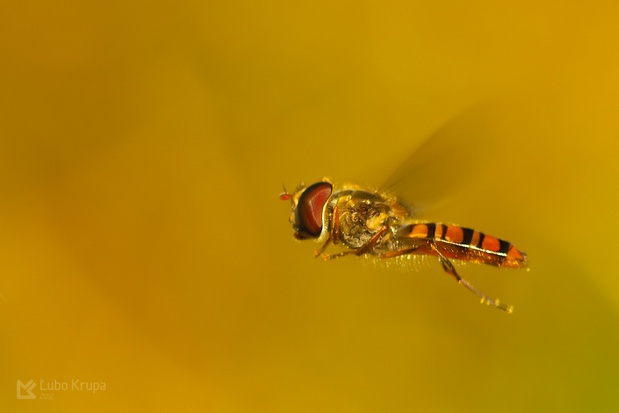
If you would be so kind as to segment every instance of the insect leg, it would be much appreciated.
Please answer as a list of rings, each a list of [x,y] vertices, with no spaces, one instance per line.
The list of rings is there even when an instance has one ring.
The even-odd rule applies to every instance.
[[[383,253],[379,255],[379,258],[391,258],[395,257],[412,253],[417,250],[420,246],[412,246],[414,247],[409,247],[404,249]]]
[[[331,227],[328,238],[318,250],[314,251],[314,256],[317,257],[322,255],[329,243],[329,242],[333,242],[333,244],[339,244],[340,231],[339,214],[339,210],[336,205],[333,210],[333,218],[331,223]]]
[[[366,253],[370,251],[374,247],[384,234],[388,231],[389,227],[385,225],[379,229],[380,230],[369,239],[365,244],[358,248],[354,250],[350,250],[331,255],[327,254],[322,254],[322,258],[325,260],[328,260],[344,256],[353,254],[358,256]]]
[[[481,303],[503,310],[509,313],[513,313],[513,307],[510,305],[501,304],[499,299],[491,299],[467,281],[458,275],[453,265],[438,248],[435,241],[431,240],[429,244],[433,251],[438,255],[439,261],[443,267],[444,270],[455,278],[458,283],[471,291],[481,299]]]
[[[323,255],[324,257],[324,254],[323,253],[326,248],[330,242],[331,240],[331,235],[329,235],[329,236],[325,242],[324,242],[320,248],[314,251],[314,257],[317,257]]]
[[[339,242],[341,232],[340,230],[339,209],[337,205],[336,205],[333,210],[333,218],[331,228],[331,237],[333,241],[334,244],[338,244]]]

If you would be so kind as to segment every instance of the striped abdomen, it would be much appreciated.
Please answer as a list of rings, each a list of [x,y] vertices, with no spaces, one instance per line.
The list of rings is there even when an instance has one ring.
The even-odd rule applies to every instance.
[[[421,223],[407,225],[398,230],[397,237],[418,240],[434,241],[439,251],[448,258],[492,265],[502,267],[518,268],[526,265],[526,255],[508,242],[472,229],[458,226],[438,223]],[[431,248],[422,244],[415,253],[437,255]]]

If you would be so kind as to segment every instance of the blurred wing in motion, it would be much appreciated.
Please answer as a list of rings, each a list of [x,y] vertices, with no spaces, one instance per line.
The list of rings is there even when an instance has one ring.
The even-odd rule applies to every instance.
[[[379,190],[394,194],[406,204],[412,212],[425,211],[443,204],[467,181],[483,182],[485,175],[500,172],[488,170],[486,162],[495,151],[498,137],[498,110],[487,103],[467,109],[457,115],[436,131],[419,146],[409,158],[408,157]]]

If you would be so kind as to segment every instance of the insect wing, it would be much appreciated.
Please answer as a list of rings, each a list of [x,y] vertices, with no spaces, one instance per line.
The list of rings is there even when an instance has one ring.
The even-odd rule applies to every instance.
[[[430,210],[446,203],[453,194],[469,180],[483,181],[484,174],[489,172],[484,170],[485,162],[496,150],[498,122],[499,118],[497,110],[486,104],[476,106],[457,115],[429,136],[401,165],[381,187],[381,191],[392,193],[404,201],[414,214]]]

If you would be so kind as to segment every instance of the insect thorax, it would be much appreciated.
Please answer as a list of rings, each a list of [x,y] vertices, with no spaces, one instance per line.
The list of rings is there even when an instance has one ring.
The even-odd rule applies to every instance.
[[[372,236],[378,232],[385,223],[392,221],[396,219],[396,211],[392,208],[393,202],[376,193],[358,190],[352,190],[348,191],[344,191],[334,196],[333,207],[337,206],[339,215],[340,239],[348,248],[358,248],[368,242]]]

